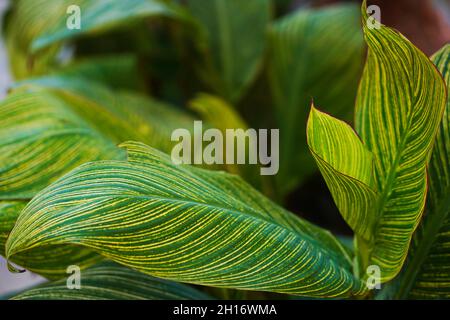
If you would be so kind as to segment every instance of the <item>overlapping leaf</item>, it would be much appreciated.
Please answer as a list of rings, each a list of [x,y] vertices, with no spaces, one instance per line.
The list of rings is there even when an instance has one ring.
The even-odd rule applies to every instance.
[[[358,236],[367,240],[371,238],[376,217],[373,213],[373,206],[376,202],[377,195],[374,189],[372,155],[364,146],[352,128],[346,123],[319,111],[312,106],[307,128],[308,145],[325,180],[336,204],[343,217]]]
[[[266,32],[270,19],[270,4],[268,0],[211,0],[207,1],[199,0],[188,0],[187,3],[191,13],[200,23],[206,36],[205,53],[207,63],[202,71],[204,80],[221,96],[231,102],[236,102],[241,96],[256,75],[262,61],[266,40]]]
[[[182,300],[189,299],[210,299],[210,297],[186,285],[173,282],[152,277],[113,263],[107,262],[103,263],[82,271],[80,281],[81,288],[76,290],[71,290],[67,288],[67,280],[63,279],[34,288],[10,298],[13,300],[144,300],[162,300],[166,299],[173,300],[178,299]]]
[[[358,7],[354,5],[339,5],[327,8],[299,10],[274,23],[270,31],[270,54],[269,65],[271,89],[276,109],[277,124],[281,131],[280,140],[280,171],[277,176],[280,192],[285,195],[315,170],[314,162],[308,151],[304,126],[305,126],[311,100],[336,116],[348,118],[351,113],[363,64],[363,52],[364,44],[360,24]]]
[[[111,259],[148,274],[173,280],[221,287],[282,292],[308,296],[328,297],[358,295],[364,291],[364,286],[351,275],[350,259],[340,243],[327,232],[299,219],[266,199],[237,177],[220,172],[210,171],[187,166],[175,166],[166,155],[139,143],[127,143],[129,161],[105,161],[89,163],[78,168],[36,196],[22,212],[7,242],[6,253],[10,259],[16,254],[55,244],[76,244],[88,247]]]
[[[367,252],[360,252],[361,256],[366,256],[369,264],[381,267],[383,281],[391,280],[400,270],[407,254],[412,235],[420,220],[424,207],[427,188],[427,180],[426,167],[431,154],[431,150],[445,106],[446,98],[446,88],[441,76],[428,58],[399,33],[384,26],[378,29],[367,26],[366,22],[367,16],[364,11],[364,32],[369,49],[368,56],[359,91],[356,107],[356,129],[365,145],[374,156],[375,184],[380,196],[375,207],[375,216],[378,221],[374,230],[374,237]]]
[[[427,204],[424,217],[413,238],[410,251],[404,269],[398,278],[382,292],[392,298],[402,299],[411,298],[421,299],[438,298],[450,298],[450,292],[450,215],[450,130],[449,99],[447,104],[435,142],[429,166],[429,184]],[[444,77],[448,89],[450,82],[450,45],[447,45],[431,58]]]

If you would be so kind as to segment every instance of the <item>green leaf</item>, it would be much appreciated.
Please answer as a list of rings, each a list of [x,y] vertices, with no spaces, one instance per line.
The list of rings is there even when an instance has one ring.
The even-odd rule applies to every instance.
[[[86,162],[101,159],[118,159],[123,157],[121,150],[117,148],[113,142],[99,132],[93,129],[81,118],[71,110],[70,106],[60,99],[48,93],[14,93],[0,103],[0,199],[29,199],[61,175]]]
[[[130,142],[124,145],[128,148],[128,161],[106,161],[94,162],[81,166],[38,194],[21,213],[6,245],[6,256],[11,259],[16,254],[55,244],[75,244],[87,247],[114,261],[151,275],[172,280],[212,286],[250,290],[271,291],[315,297],[342,297],[362,294],[366,288],[351,274],[351,262],[346,249],[329,233],[298,218],[269,201],[236,176],[192,167],[173,165],[169,157],[142,144]]]
[[[429,182],[428,197],[424,217],[413,238],[407,260],[400,276],[384,290],[384,295],[390,290],[391,298],[402,299],[410,298],[423,299],[450,298],[450,269],[449,265],[450,247],[450,139],[450,116],[449,111],[450,103],[447,99],[447,104],[434,145],[430,163],[428,168],[429,176]],[[434,63],[442,74],[447,84],[447,88],[450,89],[450,45],[446,45],[431,58]]]
[[[373,177],[373,159],[371,153],[367,150],[351,127],[345,123],[317,110],[312,106],[308,121],[307,130],[308,145],[324,178],[338,208],[345,220],[357,235],[367,240],[371,239],[376,217],[373,213],[373,206],[377,198]]]
[[[79,5],[81,13],[81,28],[71,29],[67,28],[67,18],[70,16],[64,13],[59,18],[56,26],[39,34],[39,37],[35,38],[32,44],[32,50],[36,51],[61,41],[75,38],[81,35],[93,34],[97,34],[108,31],[131,22],[153,16],[163,16],[178,19],[187,19],[186,14],[179,8],[161,1],[155,0],[129,0],[125,1],[107,0],[83,0]],[[68,5],[63,9],[67,9]]]
[[[102,257],[88,249],[80,247],[68,245],[55,245],[43,249],[39,249],[23,254],[16,255],[13,262],[20,266],[26,265],[28,270],[50,279],[57,279],[61,278],[67,274],[67,267],[71,265],[77,265],[83,269],[103,259]],[[26,201],[0,201],[0,255],[6,256],[4,250],[6,241],[20,213],[26,205]]]
[[[206,39],[204,51],[207,60],[203,74],[203,78],[212,88],[218,94],[230,102],[237,102],[255,77],[261,65],[266,44],[266,31],[271,17],[270,2],[266,0],[248,0],[244,1],[238,0],[186,0],[192,15],[197,18],[203,28]]]
[[[270,29],[270,46],[269,75],[274,102],[277,125],[280,129],[280,170],[277,176],[278,184],[281,194],[286,195],[316,169],[308,149],[304,127],[312,99],[326,110],[336,116],[347,119],[351,114],[363,65],[363,54],[364,44],[360,24],[360,14],[357,6],[352,5],[338,5],[321,9],[301,9],[275,22]]]
[[[124,90],[113,90],[100,83],[86,79],[78,74],[72,76],[63,73],[26,80],[18,83],[17,87],[23,87],[27,89],[41,91],[50,89],[70,104],[73,110],[75,111],[93,127],[102,132],[117,143],[129,140],[139,140],[165,152],[170,152],[174,144],[171,140],[171,133],[178,128],[192,128],[194,119],[189,114],[172,106],[143,95]]]
[[[104,262],[81,272],[80,285],[80,289],[72,290],[67,288],[67,280],[63,279],[34,288],[19,294],[11,298],[13,300],[139,300],[143,299],[148,300],[175,300],[210,299],[210,297],[186,285],[181,284],[148,276],[125,267],[109,262]]]
[[[369,50],[356,104],[356,130],[367,148],[374,155],[375,186],[381,197],[374,206],[377,221],[373,241],[367,244],[369,251],[359,253],[367,258],[368,264],[380,266],[382,281],[388,281],[397,275],[405,260],[413,233],[422,217],[427,189],[427,176],[426,169],[434,141],[445,106],[446,98],[446,88],[442,77],[427,57],[399,33],[382,25],[379,29],[367,27],[366,21],[368,18],[363,4],[364,31]]]

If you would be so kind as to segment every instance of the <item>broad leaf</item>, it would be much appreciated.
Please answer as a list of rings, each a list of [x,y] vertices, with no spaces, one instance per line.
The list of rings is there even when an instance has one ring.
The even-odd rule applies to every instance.
[[[447,99],[447,104],[435,142],[428,170],[429,174],[429,184],[427,204],[423,219],[413,238],[408,258],[400,276],[387,286],[383,293],[391,298],[403,299],[410,298],[421,299],[450,298],[450,270],[449,266],[450,246],[450,138],[450,116],[449,111],[450,103]],[[450,90],[450,45],[447,45],[433,56],[432,60],[444,77]]]
[[[329,233],[298,218],[269,201],[237,177],[220,172],[205,170],[189,166],[174,166],[169,157],[140,143],[127,143],[128,161],[106,161],[94,162],[81,166],[38,194],[22,212],[6,244],[7,258],[53,244],[75,244],[88,247],[108,258],[153,276],[179,281],[213,286],[252,290],[272,291],[315,297],[342,297],[361,294],[365,291],[363,284],[352,275],[350,257],[340,243]]]
[[[61,175],[85,162],[100,159],[114,159],[121,158],[122,153],[113,142],[96,130],[71,110],[71,107],[62,100],[48,93],[17,93],[11,95],[0,104],[0,199],[29,199]]]
[[[270,53],[269,67],[271,88],[275,106],[277,124],[280,129],[280,171],[277,176],[279,190],[284,196],[315,170],[314,161],[308,151],[304,127],[307,119],[311,99],[334,115],[347,119],[351,114],[363,65],[363,52],[364,44],[360,24],[360,15],[356,5],[340,5],[327,8],[299,10],[274,23],[270,31]]]
[[[106,135],[117,143],[132,139],[141,141],[165,152],[170,152],[174,144],[170,138],[173,131],[178,128],[191,128],[194,120],[189,114],[168,104],[160,102],[144,95],[130,92],[113,90],[100,83],[88,80],[84,76],[65,74],[63,73],[25,80],[17,84],[18,88],[22,86],[27,89],[42,90],[50,89],[67,101],[76,112],[92,126]]]
[[[380,195],[379,199],[374,206],[374,214],[377,220],[372,241],[363,245],[368,247],[367,251],[360,252],[362,259],[370,265],[378,265],[381,269],[381,277],[384,282],[394,278],[400,270],[407,254],[412,235],[422,216],[427,190],[427,176],[426,169],[432,147],[444,110],[446,99],[446,88],[441,76],[429,59],[405,38],[397,32],[382,25],[379,29],[369,27],[366,23],[367,15],[363,5],[364,19],[364,32],[369,49],[367,60],[356,103],[356,129],[365,145],[374,157],[375,186]]]
[[[210,299],[210,297],[186,285],[156,278],[140,273],[128,268],[109,262],[105,262],[82,271],[80,281],[81,289],[69,289],[67,286],[67,280],[63,279],[34,288],[19,294],[11,298],[13,300],[179,300],[185,300]]]
[[[262,62],[266,40],[266,32],[271,16],[269,0],[248,0],[244,1],[238,0],[186,0],[192,15],[198,19],[206,37],[205,52],[206,65],[203,71],[203,77],[216,93],[231,102],[237,102],[256,75]]]
[[[367,150],[351,127],[347,124],[319,111],[312,106],[308,122],[307,130],[308,144],[313,155],[340,212],[349,225],[357,235],[367,240],[371,238],[376,217],[373,213],[373,206],[377,198],[373,177],[373,159],[371,153]]]

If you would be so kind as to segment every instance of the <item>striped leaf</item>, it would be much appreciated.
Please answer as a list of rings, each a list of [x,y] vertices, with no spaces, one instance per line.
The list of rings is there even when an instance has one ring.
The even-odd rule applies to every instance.
[[[188,7],[192,15],[199,21],[206,39],[203,49],[206,61],[201,73],[203,79],[216,93],[230,102],[236,102],[242,95],[255,77],[262,62],[266,40],[265,34],[271,17],[269,0],[248,0],[244,1],[238,0],[187,0]]]
[[[405,38],[394,30],[383,26],[379,29],[369,27],[366,23],[368,18],[363,5],[365,38],[369,48],[367,60],[360,86],[356,106],[356,130],[367,148],[371,151],[374,157],[375,186],[380,195],[375,211],[377,221],[373,241],[367,244],[369,250],[360,252],[361,256],[366,257],[370,265],[378,265],[381,269],[383,281],[391,280],[400,270],[407,254],[412,235],[421,218],[425,202],[427,186],[427,178],[426,167],[431,154],[432,145],[440,123],[446,102],[446,88],[441,76],[429,59]]]
[[[269,75],[274,102],[277,125],[280,129],[280,170],[277,176],[279,189],[282,194],[287,194],[315,170],[314,161],[308,150],[304,128],[307,118],[311,99],[334,115],[343,118],[348,118],[351,114],[363,65],[363,51],[364,45],[360,23],[360,14],[357,6],[352,5],[338,5],[321,9],[302,9],[292,13],[275,22],[270,29],[270,46]]]
[[[373,169],[373,159],[371,153],[367,150],[351,127],[344,122],[336,119],[331,116],[321,112],[312,106],[308,121],[307,130],[308,145],[324,178],[336,204],[344,219],[359,237],[370,240],[372,236],[376,218],[373,208],[378,196],[374,188]]]
[[[14,93],[0,103],[0,199],[29,199],[61,175],[85,162],[100,159],[116,159],[122,157],[122,153],[113,142],[96,130],[92,129],[89,124],[72,111],[69,105],[62,100],[48,93]]]
[[[331,234],[292,215],[265,198],[237,177],[222,172],[210,171],[188,166],[174,166],[169,157],[141,143],[125,143],[128,150],[128,161],[106,161],[94,162],[81,166],[44,190],[33,199],[22,212],[6,244],[6,256],[12,258],[18,254],[57,244],[75,244],[87,247],[110,259],[156,277],[211,286],[287,293],[315,297],[342,297],[362,294],[366,288],[352,275],[350,258],[347,252]]]
[[[450,116],[449,111],[450,103],[447,99],[447,104],[435,142],[428,170],[429,174],[429,182],[428,197],[424,217],[414,236],[405,266],[398,278],[384,290],[383,294],[387,294],[389,298],[404,299],[408,298],[423,299],[450,298],[450,186]],[[450,90],[450,45],[447,45],[432,57],[432,60],[444,77]]]
[[[120,143],[127,140],[139,140],[165,152],[170,152],[174,144],[170,138],[173,131],[178,128],[191,128],[194,120],[189,114],[168,104],[163,103],[146,96],[125,90],[115,90],[95,81],[91,81],[78,73],[74,75],[64,73],[29,79],[19,83],[15,86],[37,91],[50,89],[63,99],[69,103],[73,110],[77,113],[93,127],[102,132],[115,142]]]
[[[26,265],[28,270],[50,279],[59,279],[68,274],[66,273],[68,265],[77,265],[83,269],[101,260],[102,257],[88,249],[69,245],[57,245],[46,248],[34,250],[23,254],[19,254],[15,256],[13,262],[20,266]],[[0,255],[5,256],[4,250],[7,237],[13,228],[18,216],[26,204],[26,201],[0,201]]]
[[[72,290],[67,288],[67,280],[63,279],[34,288],[19,294],[11,298],[11,300],[187,300],[210,299],[210,297],[186,285],[156,278],[140,273],[128,268],[109,262],[104,262],[81,272],[80,284],[81,288]]]

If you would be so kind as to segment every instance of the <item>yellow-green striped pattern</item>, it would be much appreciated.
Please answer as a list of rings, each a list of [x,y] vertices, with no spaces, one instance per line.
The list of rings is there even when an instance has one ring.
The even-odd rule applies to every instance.
[[[379,29],[370,29],[366,24],[367,15],[363,4],[365,38],[369,47],[367,60],[356,103],[356,130],[367,148],[371,151],[374,157],[375,184],[380,196],[376,210],[376,223],[374,241],[370,244],[369,263],[381,267],[383,281],[391,280],[400,270],[407,254],[412,235],[421,218],[425,203],[427,188],[427,178],[426,167],[431,154],[432,145],[444,110],[446,99],[446,88],[441,76],[427,57],[405,38],[396,31],[384,26]]]
[[[88,247],[108,258],[153,276],[179,281],[221,287],[280,292],[313,297],[342,297],[362,294],[365,290],[364,285],[352,275],[350,258],[344,248],[331,234],[292,215],[265,198],[236,176],[187,166],[174,166],[168,156],[142,144],[130,142],[124,145],[128,148],[128,161],[100,161],[82,165],[37,195],[22,212],[6,244],[6,256],[11,259],[16,254],[53,244],[71,243]]]
[[[66,278],[36,287],[12,297],[11,300],[197,300],[212,299],[209,296],[197,290],[185,285],[149,276],[110,262],[104,262],[81,272],[81,289],[73,290],[67,288]]]
[[[345,220],[357,235],[367,240],[371,238],[375,220],[373,208],[378,196],[374,188],[373,171],[373,158],[371,154],[364,146],[357,135],[348,124],[322,112],[312,106],[307,126],[308,145],[324,178],[338,208]]]
[[[174,144],[170,138],[173,131],[178,128],[192,129],[194,118],[187,113],[170,105],[131,91],[112,89],[96,81],[92,81],[79,74],[72,75],[63,73],[24,80],[17,84],[18,90],[22,88],[37,91],[49,89],[70,104],[71,108],[94,128],[103,133],[115,142],[120,143],[127,140],[136,140],[141,141],[165,152],[170,152]]]
[[[89,126],[82,118],[78,117],[64,101],[49,93],[42,92],[38,93],[19,92],[11,95],[0,103],[0,200],[11,199],[29,199],[61,175],[83,163],[99,159],[117,159],[123,157],[123,153],[115,144],[100,133]]]
[[[282,195],[288,193],[317,169],[309,152],[306,139],[305,125],[307,120],[311,100],[328,112],[343,119],[349,119],[352,113],[358,85],[358,81],[362,73],[364,53],[364,43],[360,23],[360,14],[358,6],[351,4],[346,4],[317,9],[300,9],[274,22],[270,29],[270,53],[268,61],[270,87],[274,101],[276,125],[280,130],[280,170],[276,177],[278,189]]]
[[[200,26],[203,44],[201,48],[204,55],[199,76],[220,96],[230,102],[237,102],[244,93],[256,76],[262,65],[266,43],[266,30],[271,19],[270,0],[248,0],[244,1],[238,0],[186,0],[187,7]]]
[[[67,275],[66,270],[69,265],[77,265],[81,268],[85,268],[103,259],[102,257],[88,249],[71,245],[56,245],[35,250],[22,254],[15,255],[13,262],[20,266],[26,265],[28,270],[45,277],[49,279],[58,279]],[[5,256],[5,243],[21,211],[26,206],[26,201],[0,201],[0,255]]]
[[[413,298],[418,299],[450,298],[450,173],[450,101],[447,99],[447,104],[435,142],[428,170],[429,176],[429,184],[428,197],[424,217],[413,238],[410,251],[404,269],[393,285],[389,289],[391,297],[399,299]],[[442,74],[447,84],[447,88],[450,89],[450,45],[446,45],[431,58],[434,63]]]

